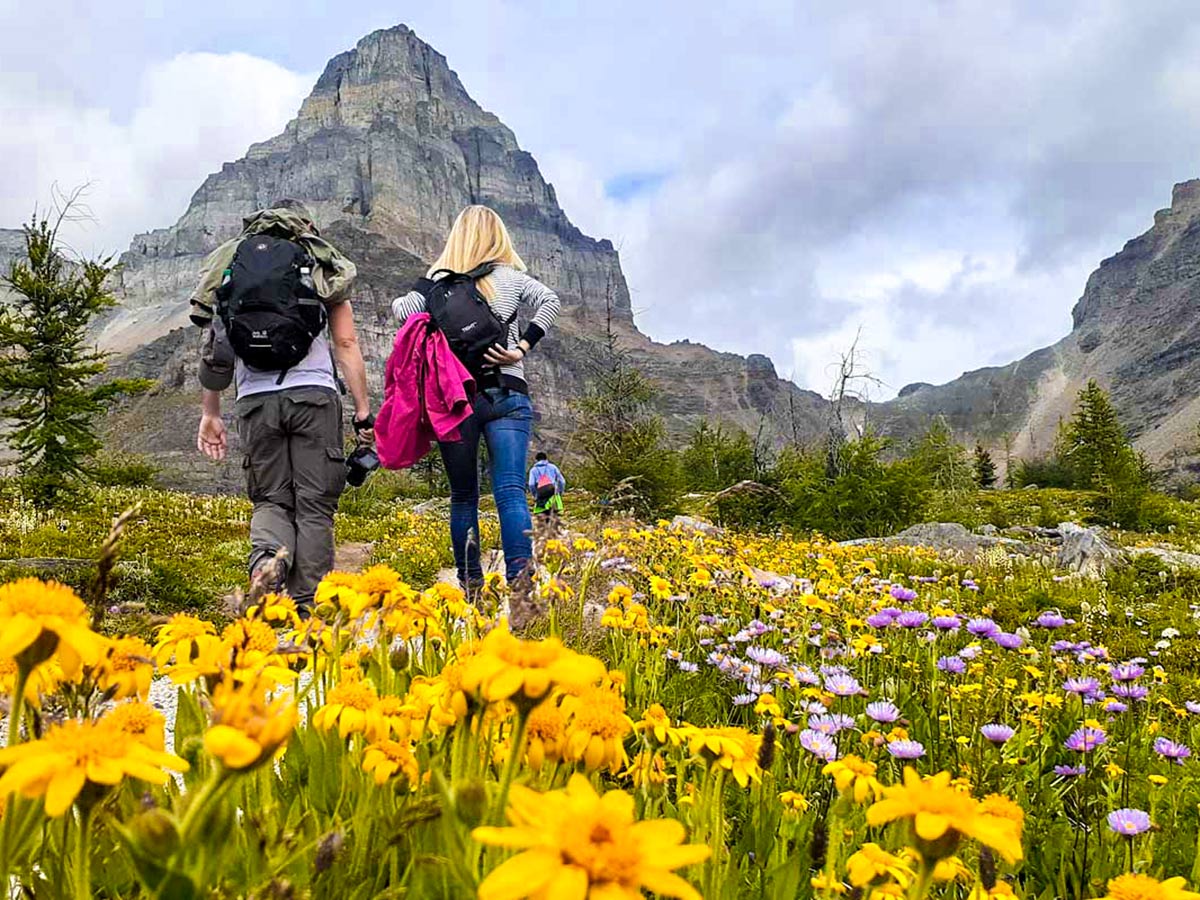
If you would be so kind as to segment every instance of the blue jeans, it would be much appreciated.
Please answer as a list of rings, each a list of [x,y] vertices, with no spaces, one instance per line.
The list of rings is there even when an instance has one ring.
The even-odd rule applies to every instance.
[[[526,569],[532,556],[531,517],[526,498],[525,470],[533,418],[533,406],[528,396],[505,388],[491,388],[480,393],[475,400],[473,415],[460,426],[461,439],[456,442],[438,442],[450,486],[450,533],[459,580],[464,587],[483,578],[479,549],[479,445],[481,437],[487,444],[493,491],[500,523],[502,544],[506,567],[506,576],[510,583]],[[468,541],[473,528],[476,540]]]

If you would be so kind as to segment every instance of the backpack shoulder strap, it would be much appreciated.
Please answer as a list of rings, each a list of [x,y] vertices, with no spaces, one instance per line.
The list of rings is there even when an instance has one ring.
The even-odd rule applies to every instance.
[[[495,262],[486,262],[465,273],[469,277],[476,280],[492,273],[497,265]]]

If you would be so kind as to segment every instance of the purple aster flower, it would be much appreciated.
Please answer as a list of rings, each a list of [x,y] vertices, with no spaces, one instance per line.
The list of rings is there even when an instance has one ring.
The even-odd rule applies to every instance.
[[[854,677],[845,673],[834,673],[827,676],[825,680],[825,689],[837,696],[842,697],[854,696],[862,693],[862,688]]]
[[[800,732],[800,744],[805,750],[826,761],[831,761],[837,758],[837,751],[835,743],[829,736],[810,729],[806,729]]]
[[[890,701],[876,701],[867,704],[865,710],[866,715],[873,720],[880,723],[890,724],[898,720],[901,715],[901,711],[895,704]]]
[[[824,734],[832,736],[845,729],[854,727],[854,719],[844,714],[826,714],[813,715],[808,718],[808,729]]]
[[[1054,642],[1051,646],[1051,651],[1055,653],[1072,652],[1076,652],[1078,648],[1077,644],[1073,642],[1065,640],[1061,640]]]
[[[978,591],[979,587],[975,581],[971,579],[963,579],[961,583],[962,587],[965,589],[973,591]]]
[[[993,642],[1002,648],[1008,650],[1015,650],[1020,648],[1024,642],[1022,638],[1018,635],[1013,633],[998,632],[990,636]]]
[[[1153,747],[1154,751],[1161,756],[1177,764],[1182,765],[1183,759],[1190,757],[1191,753],[1190,748],[1185,745],[1172,741],[1164,737],[1159,737],[1154,740]]]
[[[1057,629],[1073,623],[1069,620],[1063,616],[1056,610],[1048,610],[1041,613],[1036,620],[1036,625],[1046,629]]]
[[[780,668],[787,664],[787,657],[783,654],[776,650],[769,648],[749,647],[746,651],[746,656],[753,661],[769,668]]]
[[[1000,723],[990,723],[981,727],[981,734],[989,741],[998,745],[1002,745],[1012,738],[1016,731],[1010,726]]]
[[[1135,661],[1118,665],[1113,668],[1110,674],[1114,681],[1123,682],[1133,681],[1145,674],[1145,669]]]
[[[958,656],[965,660],[972,660],[979,656],[982,652],[982,648],[978,646],[967,646],[959,651]]]
[[[818,701],[811,701],[805,704],[801,704],[800,710],[809,714],[810,715],[822,715],[826,713],[828,709],[823,704]]]
[[[1072,733],[1063,746],[1077,752],[1090,752],[1105,743],[1107,739],[1106,733],[1101,729],[1085,726]]]
[[[988,637],[999,632],[1000,630],[999,626],[989,618],[972,618],[967,623],[966,627],[969,633],[981,637]]]
[[[1112,694],[1125,700],[1142,701],[1149,695],[1149,688],[1145,686],[1123,682],[1120,682],[1113,685],[1111,689]]]
[[[1064,777],[1075,777],[1083,775],[1086,771],[1086,766],[1082,765],[1073,766],[1055,765],[1054,770],[1055,774]]]
[[[918,628],[924,625],[928,620],[927,614],[914,610],[910,610],[902,613],[897,617],[895,621],[897,625],[903,628]]]
[[[959,629],[962,625],[960,618],[956,615],[942,615],[936,616],[931,619],[931,623],[935,628],[945,631],[951,631]]]
[[[758,700],[757,695],[750,693],[743,693],[733,697],[732,703],[736,706],[745,706],[753,704]]]
[[[1064,691],[1077,694],[1084,696],[1091,696],[1097,694],[1100,690],[1100,684],[1099,680],[1093,677],[1075,677],[1067,679],[1062,686]]]
[[[1104,709],[1107,713],[1117,714],[1126,712],[1128,710],[1128,706],[1124,703],[1113,699],[1110,699],[1105,702]]]
[[[814,686],[821,684],[819,676],[806,666],[799,666],[792,670],[792,673],[799,685]]]
[[[886,747],[889,754],[898,759],[910,760],[919,758],[923,756],[925,752],[925,748],[920,742],[913,740],[897,740],[889,743]]]
[[[699,667],[697,663],[686,661],[681,661],[677,664],[681,672],[694,673],[698,671]]]
[[[943,656],[937,662],[937,667],[940,671],[951,674],[963,674],[966,670],[967,666],[966,661],[958,656]]]
[[[900,585],[893,585],[890,590],[890,595],[896,600],[900,602],[910,602],[916,599],[918,595],[916,591],[910,589]]]
[[[1196,714],[1200,715],[1200,702],[1190,701],[1185,701],[1184,705],[1187,711],[1192,714]]]
[[[892,617],[882,612],[877,612],[867,617],[866,622],[870,627],[881,629],[891,626],[894,621]]]
[[[1122,808],[1109,813],[1107,817],[1109,828],[1115,833],[1122,836],[1131,837],[1145,832],[1151,828],[1151,822],[1148,813],[1141,810],[1129,808]]]

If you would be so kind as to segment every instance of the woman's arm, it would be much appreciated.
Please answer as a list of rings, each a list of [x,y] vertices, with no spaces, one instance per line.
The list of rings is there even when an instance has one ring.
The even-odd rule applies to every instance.
[[[391,307],[393,314],[401,324],[409,317],[417,313],[426,311],[426,297],[415,289],[406,295],[394,300]]]
[[[556,293],[530,276],[522,275],[521,301],[529,304],[533,311],[533,315],[523,334],[521,339],[531,349],[550,329],[558,317],[562,305]]]

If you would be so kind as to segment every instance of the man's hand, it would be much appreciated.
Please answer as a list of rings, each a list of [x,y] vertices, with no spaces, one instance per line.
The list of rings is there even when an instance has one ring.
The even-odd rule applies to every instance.
[[[375,423],[375,418],[369,411],[362,415],[356,414],[353,419],[352,423],[356,438],[360,442],[368,442],[373,443],[375,439],[374,427]]]
[[[224,461],[227,451],[227,439],[226,426],[219,415],[203,414],[200,421],[197,440],[197,447],[201,452],[214,461]]]

